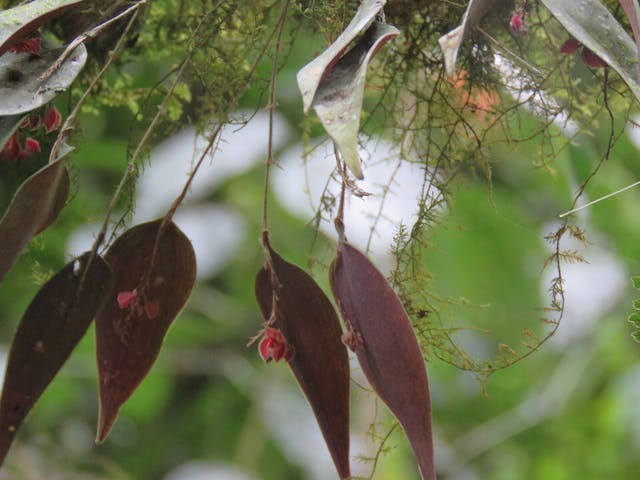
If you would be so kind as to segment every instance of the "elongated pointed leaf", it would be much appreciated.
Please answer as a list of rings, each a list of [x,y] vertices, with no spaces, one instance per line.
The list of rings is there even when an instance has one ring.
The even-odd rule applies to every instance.
[[[318,88],[313,101],[313,106],[327,132],[337,144],[344,160],[351,171],[360,180],[363,176],[357,149],[358,136],[366,76],[368,65],[373,56],[381,46],[400,33],[395,27],[379,22],[374,22],[360,41],[331,68],[327,71]]]
[[[482,19],[494,5],[497,0],[470,0],[462,19],[461,24],[453,30],[439,38],[439,43],[443,53],[445,65],[445,69],[448,75],[453,76],[455,73],[455,67],[460,46],[474,28],[479,24]]]
[[[352,345],[364,373],[374,389],[398,420],[405,431],[417,458],[423,478],[427,480],[435,480],[431,419],[431,406],[427,374],[420,348],[408,317],[399,299],[386,280],[365,255],[347,243],[341,242],[338,249],[338,254],[331,268],[331,284],[334,296],[345,322],[352,330]]]
[[[64,166],[63,158],[49,164],[28,178],[20,187],[14,196],[4,215],[0,220],[0,282],[4,279],[19,257],[25,247],[32,238],[50,225],[57,217],[65,204],[69,189],[69,183],[68,174]]]
[[[60,369],[84,334],[111,291],[111,270],[101,257],[87,253],[67,265],[44,285],[34,298],[23,317],[15,334],[9,355],[0,405],[0,465],[4,460],[17,430],[30,410]]]
[[[265,320],[269,320],[272,310],[272,299],[276,298],[274,326],[282,332],[287,342],[293,349],[293,356],[287,361],[312,408],[341,479],[350,478],[349,453],[349,369],[346,349],[341,341],[342,330],[336,312],[324,292],[308,274],[298,267],[285,261],[269,246],[271,262],[258,273],[256,280],[256,297]],[[275,289],[272,278],[277,278],[278,285]]]
[[[630,88],[636,97],[640,100],[640,82],[638,76],[638,54],[636,46],[631,38],[609,11],[599,0],[582,0],[573,2],[562,0],[541,0],[551,13],[571,35],[593,52],[617,72]]]
[[[82,69],[86,61],[87,51],[83,44],[79,44],[54,73],[43,81],[41,77],[58,58],[64,49],[43,50],[40,56],[36,56],[25,54],[6,54],[0,57],[0,99],[0,115],[15,115],[33,110],[49,102],[59,94],[67,89]]]
[[[60,15],[68,10],[79,6],[87,0],[35,0],[28,3],[11,8],[0,12],[0,55],[6,52],[12,45],[25,39],[47,21],[52,19]]]
[[[117,239],[105,255],[105,259],[114,272],[114,293],[96,320],[97,355],[100,390],[100,413],[97,442],[103,441],[111,428],[123,403],[127,400],[147,374],[159,353],[167,330],[185,304],[194,285],[196,270],[195,255],[190,241],[173,222],[169,223],[157,241],[162,219],[133,227]],[[122,300],[122,294],[128,294],[126,305]],[[156,245],[155,260],[152,268],[152,258]]]
[[[328,69],[338,61],[343,53],[352,41],[370,27],[376,16],[386,4],[386,0],[363,0],[360,5],[355,15],[349,24],[334,42],[320,55],[300,70],[297,75],[297,82],[303,98],[303,108],[305,113],[308,111],[312,104],[318,88]]]

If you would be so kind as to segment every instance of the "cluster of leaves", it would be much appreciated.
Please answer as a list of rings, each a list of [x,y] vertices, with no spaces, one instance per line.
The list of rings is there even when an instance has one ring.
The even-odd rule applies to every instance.
[[[554,173],[554,158],[570,143],[557,126],[594,124],[602,113],[622,112],[625,119],[635,102],[627,93],[636,91],[637,80],[630,71],[628,40],[622,49],[580,29],[584,20],[562,2],[517,2],[519,24],[513,15],[514,2],[469,2],[468,9],[497,7],[490,19],[468,14],[452,2],[393,1],[386,8],[387,22],[372,20],[386,2],[353,2],[290,2],[291,18],[284,40],[276,46],[281,58],[288,58],[301,28],[319,32],[327,42],[337,38],[334,50],[314,61],[322,65],[308,88],[301,70],[299,77],[305,109],[312,107],[356,178],[365,174],[356,150],[358,138],[383,132],[399,145],[398,162],[418,163],[424,167],[423,188],[416,207],[417,223],[398,232],[393,252],[398,264],[390,279],[400,299],[367,258],[341,239],[331,273],[333,293],[348,330],[343,340],[353,348],[374,389],[404,427],[426,478],[434,477],[426,371],[406,311],[419,335],[422,349],[460,367],[487,375],[512,364],[534,351],[556,330],[564,305],[560,265],[563,260],[580,261],[577,255],[559,249],[562,236],[582,237],[582,233],[567,223],[548,238],[555,249],[549,264],[556,267],[550,304],[537,332],[526,331],[522,349],[501,346],[497,360],[477,361],[455,344],[445,306],[460,299],[441,298],[430,289],[432,277],[425,255],[431,244],[432,227],[440,222],[442,210],[459,187],[453,180],[471,174],[493,180],[491,151],[522,142],[537,142],[534,165]],[[5,454],[19,424],[97,314],[101,410],[98,439],[104,439],[118,411],[152,365],[168,327],[186,301],[194,281],[195,261],[189,242],[170,220],[183,195],[164,218],[126,231],[101,255],[110,212],[93,250],[69,264],[44,285],[25,314],[14,340],[0,412]],[[85,113],[126,106],[135,116],[123,186],[129,185],[129,201],[136,172],[149,145],[187,123],[195,123],[210,136],[208,151],[212,151],[221,126],[230,120],[230,112],[244,101],[256,108],[284,60],[268,61],[268,49],[277,31],[270,26],[282,8],[278,2],[220,2],[158,0],[139,5],[136,20],[105,26],[89,49],[87,68],[68,97],[76,99],[89,88],[94,92],[82,103]],[[264,357],[287,360],[313,408],[341,477],[348,478],[348,370],[339,322],[330,302],[311,278],[278,255],[263,238],[266,263],[256,282],[257,298],[266,323],[260,350]],[[70,194],[65,149],[53,146],[50,163],[24,182],[0,223],[0,240],[9,247],[0,250],[0,276],[4,276],[29,241],[54,221]],[[106,8],[98,2],[67,1],[66,21],[51,27],[61,38],[71,39],[91,26],[125,12],[129,5],[121,0]],[[18,91],[29,90],[29,82],[48,72],[63,50],[47,47],[42,54],[26,51],[4,55],[22,75]],[[443,32],[452,31],[463,17],[455,77],[445,76],[441,53],[434,48]],[[152,88],[138,86],[125,67],[143,51],[153,68],[165,72]],[[599,58],[601,68],[590,70],[570,56],[548,55],[549,50],[561,52],[569,35]],[[43,330],[42,313],[63,297],[66,301],[47,328],[70,324],[74,334],[47,344],[41,337],[57,338]],[[10,122],[3,134],[10,138],[23,121],[23,114],[52,101],[47,95],[22,112],[4,112]],[[402,29],[401,41],[392,42],[381,60],[372,58],[377,49],[399,32],[389,23]],[[369,12],[359,29],[349,22],[355,9]],[[8,49],[29,38],[24,31],[1,44]],[[29,25],[29,35],[55,7],[20,26]],[[118,57],[106,54],[127,37],[129,43]],[[618,8],[606,19],[631,24]],[[364,91],[367,68],[374,71],[370,90]],[[333,391],[339,379],[341,394],[327,399],[322,392]],[[415,391],[407,386],[416,378],[422,379]],[[381,304],[364,302],[362,298],[379,298]],[[104,64],[118,66],[104,75]],[[610,149],[616,137],[612,120]],[[310,314],[309,302],[321,305]],[[58,70],[77,57],[71,54]],[[28,373],[43,370],[42,378]],[[24,70],[29,60],[36,68]],[[63,127],[60,140],[70,133]],[[70,8],[81,3],[86,10]]]

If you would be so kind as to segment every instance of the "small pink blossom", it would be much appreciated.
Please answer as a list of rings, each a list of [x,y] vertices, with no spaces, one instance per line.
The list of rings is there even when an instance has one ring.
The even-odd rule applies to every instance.
[[[581,52],[580,55],[583,62],[590,68],[604,68],[609,66],[606,62],[591,50],[585,46],[575,38],[571,37],[562,44],[560,48],[560,52],[566,54],[572,54],[581,48]]]
[[[275,328],[270,327],[266,327],[264,331],[264,335],[259,344],[259,351],[260,355],[265,362],[269,362],[272,359],[277,362],[283,358],[288,361],[293,355],[293,349],[286,341],[281,331]]]
[[[46,111],[44,121],[43,119],[43,124],[46,132],[49,133],[59,128],[61,124],[62,118],[61,114],[55,106],[52,106]]]
[[[25,147],[22,153],[27,155],[27,156],[33,153],[41,152],[41,148],[40,143],[36,139],[29,137],[28,137],[25,142]]]
[[[146,314],[147,317],[151,320],[155,319],[159,315],[160,309],[159,304],[157,300],[150,300],[152,301],[147,301],[144,306],[144,310]]]
[[[26,126],[30,129],[28,130],[32,131],[37,130],[40,126],[42,122],[40,115],[36,114],[33,114],[28,117],[28,119]]]
[[[514,12],[509,23],[511,30],[517,33],[526,33],[527,29],[524,22],[524,18],[517,13]]]
[[[584,46],[581,54],[581,58],[586,65],[592,68],[601,68],[608,67],[608,64],[596,54],[591,50]]]
[[[15,161],[19,159],[21,155],[21,148],[18,139],[17,134],[14,133],[8,140],[5,144],[0,152],[0,156],[10,161]]]
[[[575,52],[582,45],[579,41],[572,37],[568,39],[561,45],[560,50],[560,52],[564,54],[571,54]]]
[[[137,294],[136,289],[132,291],[122,291],[117,294],[117,302],[120,309],[125,309],[131,306],[135,302],[137,298]]]

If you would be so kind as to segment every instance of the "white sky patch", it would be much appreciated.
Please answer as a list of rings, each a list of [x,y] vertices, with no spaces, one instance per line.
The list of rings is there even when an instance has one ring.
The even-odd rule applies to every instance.
[[[556,100],[546,94],[535,86],[535,81],[525,69],[518,67],[503,55],[494,54],[494,65],[501,74],[505,85],[505,89],[512,97],[535,115],[552,121],[554,125],[561,129],[567,137],[573,137],[579,130],[578,125],[568,118],[568,114],[558,104]],[[555,112],[551,114],[548,112]]]
[[[364,180],[356,182],[358,187],[372,194],[361,199],[347,194],[345,208],[346,235],[351,243],[364,250],[371,236],[370,250],[373,256],[380,257],[387,255],[400,224],[411,227],[417,219],[416,207],[423,188],[425,173],[423,165],[399,160],[391,143],[374,139],[358,150],[364,161]],[[285,151],[278,160],[281,167],[273,170],[273,189],[282,205],[305,221],[311,220],[318,208],[325,187],[338,199],[340,190],[340,182],[330,179],[336,164],[331,143],[327,142],[312,151],[304,162],[303,157],[303,146],[299,143]],[[321,231],[332,239],[337,239],[332,218],[320,224]],[[430,198],[441,194],[433,185],[430,190]],[[371,235],[371,228],[375,225],[375,232]],[[376,225],[375,218],[379,216],[379,220]]]

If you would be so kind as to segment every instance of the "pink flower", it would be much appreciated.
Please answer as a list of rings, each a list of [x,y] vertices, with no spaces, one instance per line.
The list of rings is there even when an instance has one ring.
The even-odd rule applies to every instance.
[[[584,63],[588,66],[592,68],[599,68],[608,67],[608,64],[603,60],[596,54],[591,50],[584,46],[581,53],[581,57]]]
[[[8,50],[9,52],[18,53],[31,53],[37,55],[39,55],[41,51],[41,40],[39,37],[35,37],[17,43],[12,46]]]
[[[25,147],[22,153],[27,155],[27,156],[33,153],[41,152],[41,150],[40,143],[36,139],[29,137],[28,137],[25,142]]]
[[[28,117],[28,120],[26,126],[28,126],[29,130],[33,131],[38,129],[40,127],[41,123],[41,119],[40,115],[36,114],[33,114]]]
[[[602,68],[610,66],[606,62],[591,50],[574,38],[572,36],[562,44],[560,48],[560,52],[566,54],[571,54],[575,52],[580,48],[582,48],[580,56],[583,62],[590,68]]]
[[[155,319],[159,314],[160,310],[159,304],[157,300],[152,300],[145,303],[144,308],[147,317],[151,320]]]
[[[21,155],[21,148],[18,139],[17,134],[14,133],[8,140],[5,144],[0,152],[0,155],[10,161],[15,161],[19,159]]]
[[[266,363],[272,359],[277,362],[281,359],[289,360],[293,354],[293,349],[286,341],[281,331],[275,328],[270,327],[266,327],[264,331],[264,335],[259,344],[259,354]]]
[[[129,307],[135,302],[137,298],[137,294],[136,289],[132,291],[122,291],[117,294],[117,302],[120,309],[124,309]]]
[[[45,129],[47,133],[49,133],[59,128],[61,124],[62,118],[61,114],[55,106],[52,106],[46,111],[45,116],[43,123]]]
[[[582,44],[578,41],[575,38],[571,37],[564,42],[560,48],[560,52],[564,54],[571,54],[575,52]]]
[[[526,27],[524,23],[524,19],[519,14],[514,12],[509,23],[511,30],[517,33],[526,33],[527,31]]]

